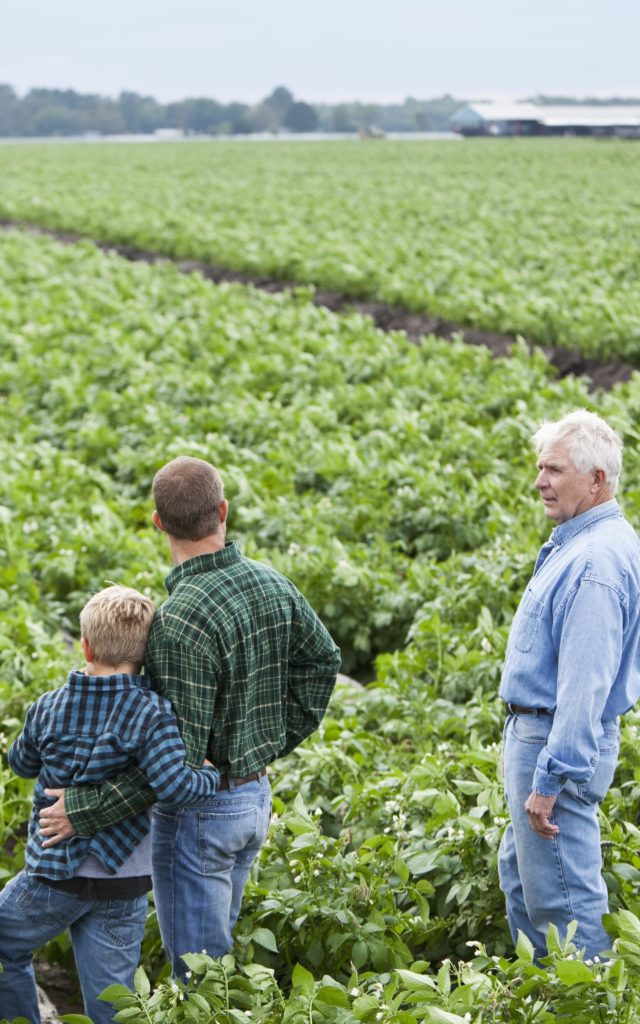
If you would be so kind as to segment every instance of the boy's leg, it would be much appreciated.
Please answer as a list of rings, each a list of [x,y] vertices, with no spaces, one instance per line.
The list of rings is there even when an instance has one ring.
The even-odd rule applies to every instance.
[[[4,969],[0,976],[0,1015],[11,1019],[21,1015],[36,1024],[40,1024],[37,993],[32,963],[33,951],[65,930],[79,916],[85,913],[87,904],[75,896],[57,891],[34,877],[21,872],[0,892],[0,961]]]
[[[110,984],[121,984],[133,990],[134,974],[139,962],[141,945],[144,934],[148,903],[146,895],[131,899],[113,899],[90,901],[90,911],[72,925],[70,929],[77,969],[82,990],[86,1014],[96,1024],[110,1024],[116,1011],[111,1004],[99,1000],[98,995]]]

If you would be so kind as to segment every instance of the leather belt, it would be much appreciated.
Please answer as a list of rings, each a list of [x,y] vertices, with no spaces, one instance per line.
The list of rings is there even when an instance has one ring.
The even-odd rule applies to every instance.
[[[230,780],[236,788],[250,782],[257,781],[262,777],[264,777],[267,773],[266,767],[264,767],[258,771],[243,777],[231,777],[227,774],[222,774],[220,780],[218,791],[223,790],[227,790],[230,788],[229,784]]]
[[[536,716],[541,715],[551,715],[552,713],[549,709],[543,708],[538,708],[526,707],[511,703],[505,702],[509,713],[513,714],[532,715]]]

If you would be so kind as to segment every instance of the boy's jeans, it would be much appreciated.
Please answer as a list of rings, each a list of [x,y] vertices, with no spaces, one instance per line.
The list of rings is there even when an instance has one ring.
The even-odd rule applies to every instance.
[[[271,788],[266,774],[256,781],[218,792],[215,797],[196,806],[168,810],[159,805],[154,806],[152,831],[154,896],[163,944],[175,976],[185,978],[187,967],[181,959],[182,953],[205,951],[213,957],[223,956],[232,944],[231,932],[238,918],[244,887],[252,864],[268,832],[271,810]]]
[[[616,768],[619,744],[619,729],[616,721],[603,722],[604,736],[601,742],[599,762],[590,781],[580,785],[568,780],[558,797],[550,819],[561,829],[555,839],[547,840],[533,833],[523,806],[531,791],[538,755],[545,744],[553,722],[552,715],[516,715],[508,717],[504,733],[504,779],[511,820],[502,839],[498,861],[501,888],[505,894],[509,926],[515,943],[520,929],[533,943],[538,958],[546,954],[546,936],[550,922],[556,925],[563,940],[570,921],[577,920],[578,926],[573,942],[591,959],[610,947],[611,940],[602,925],[602,915],[608,912],[607,891],[601,872],[601,855],[598,807],[610,785]]]
[[[56,890],[23,871],[10,881],[0,895],[0,960],[5,972],[0,974],[0,1017],[13,1018],[21,1015],[35,1024],[41,1024],[32,961],[33,951],[69,927],[87,1015],[97,1024],[110,1024],[115,1011],[111,1005],[97,999],[98,994],[110,984],[119,983],[133,989],[133,976],[138,963],[147,910],[147,896],[131,899],[87,900]]]

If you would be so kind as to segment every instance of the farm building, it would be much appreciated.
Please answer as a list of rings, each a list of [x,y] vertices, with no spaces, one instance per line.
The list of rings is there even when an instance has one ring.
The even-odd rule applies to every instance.
[[[609,106],[565,105],[561,106],[536,104],[523,102],[499,103],[479,102],[462,106],[451,118],[452,129],[464,135],[510,136],[553,135],[583,135],[640,138],[640,106],[630,105]]]

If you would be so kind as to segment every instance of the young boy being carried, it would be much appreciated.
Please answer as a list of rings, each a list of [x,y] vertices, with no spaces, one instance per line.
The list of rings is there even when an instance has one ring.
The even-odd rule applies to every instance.
[[[199,802],[215,794],[221,776],[211,764],[195,770],[185,765],[183,743],[169,702],[151,690],[149,678],[139,674],[155,606],[147,597],[130,588],[111,586],[92,597],[80,613],[81,643],[86,662],[85,671],[72,671],[65,686],[45,693],[29,707],[23,731],[9,750],[10,767],[21,777],[37,777],[26,851],[25,867],[0,894],[0,1018],[22,1016],[38,1024],[40,1020],[32,959],[35,950],[69,927],[87,1015],[97,1024],[112,1022],[113,1009],[97,997],[108,984],[119,983],[132,988],[145,925],[148,892],[151,887],[151,844],[147,811],[87,837],[76,837],[46,848],[39,833],[39,811],[50,802],[44,789],[88,783],[98,784],[134,762],[142,769],[160,802],[176,807]]]

